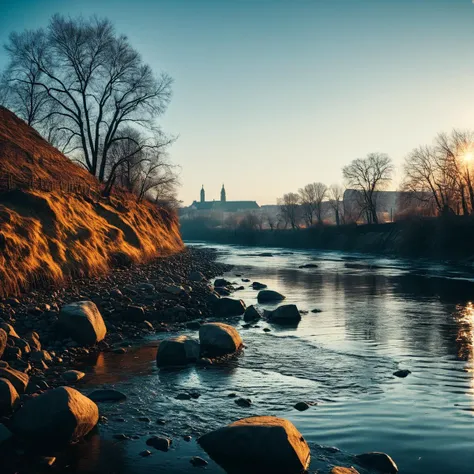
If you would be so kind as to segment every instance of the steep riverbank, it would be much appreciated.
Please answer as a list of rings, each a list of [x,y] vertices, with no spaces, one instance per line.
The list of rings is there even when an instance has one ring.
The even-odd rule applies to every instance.
[[[335,250],[349,252],[373,253],[398,256],[462,260],[474,258],[474,251],[472,244],[474,237],[474,219],[470,217],[451,216],[451,217],[427,219],[417,219],[377,225],[316,226],[308,229],[284,230],[236,230],[207,228],[201,224],[196,226],[192,221],[183,221],[181,227],[183,239],[225,244],[303,249]]]
[[[74,163],[43,139],[36,131],[5,108],[0,107],[0,296],[15,294],[47,284],[58,284],[72,278],[92,277],[104,274],[116,264],[143,263],[155,257],[180,251],[183,247],[176,212],[159,207],[148,202],[138,202],[136,197],[121,190],[108,197],[102,197],[100,183],[81,166]]]

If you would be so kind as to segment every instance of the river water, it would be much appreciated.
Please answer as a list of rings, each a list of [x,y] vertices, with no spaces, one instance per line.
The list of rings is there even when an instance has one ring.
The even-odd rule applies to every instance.
[[[474,304],[474,274],[470,267],[330,252],[304,251],[233,246],[213,246],[219,250],[220,260],[236,266],[225,277],[242,285],[241,277],[262,282],[287,296],[285,303],[294,303],[302,310],[308,311],[297,328],[280,328],[261,321],[254,327],[243,330],[241,318],[231,320],[239,329],[247,347],[239,358],[224,366],[203,368],[193,367],[177,371],[159,371],[155,366],[156,340],[143,347],[129,350],[126,355],[104,354],[88,368],[84,382],[77,387],[85,393],[98,386],[115,387],[129,395],[125,404],[101,404],[101,412],[109,419],[91,439],[74,447],[66,460],[58,464],[64,472],[169,473],[195,472],[188,459],[196,454],[211,462],[205,472],[222,473],[193,440],[201,434],[240,418],[253,415],[277,415],[291,420],[310,444],[312,452],[311,472],[329,473],[332,465],[356,465],[352,455],[370,451],[382,451],[390,454],[403,474],[474,473]],[[148,434],[166,434],[173,438],[172,450],[166,453],[153,450],[152,456],[141,457]],[[256,292],[243,283],[246,289],[235,293],[248,304],[256,304]],[[188,390],[198,391],[201,395],[197,400],[178,401],[175,395]],[[230,392],[252,400],[251,408],[240,408],[230,396]],[[292,406],[301,400],[318,403],[304,412],[298,412]],[[409,369],[412,373],[404,379],[391,375],[398,369]],[[113,436],[122,433],[139,438],[119,442]],[[318,268],[297,268],[308,263],[316,263]],[[182,441],[182,435],[194,436],[191,442]],[[272,256],[259,256],[268,251]],[[361,473],[369,472],[357,467]]]

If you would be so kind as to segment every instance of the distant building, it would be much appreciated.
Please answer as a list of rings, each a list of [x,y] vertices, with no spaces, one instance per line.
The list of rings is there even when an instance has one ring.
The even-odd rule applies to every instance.
[[[219,202],[214,200],[210,201],[205,201],[205,191],[203,185],[200,194],[200,201],[195,201],[188,207],[181,208],[180,213],[180,218],[213,217],[219,220],[223,220],[229,216],[247,212],[250,211],[258,211],[260,208],[256,201],[227,201],[226,191],[224,185],[222,185]]]

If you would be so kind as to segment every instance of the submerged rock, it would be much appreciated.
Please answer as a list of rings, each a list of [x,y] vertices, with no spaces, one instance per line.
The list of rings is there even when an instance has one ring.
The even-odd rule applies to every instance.
[[[318,268],[318,265],[317,264],[309,263],[308,264],[304,264],[299,266],[298,268],[300,269],[311,268]]]
[[[396,474],[398,471],[398,467],[390,456],[384,453],[378,452],[371,452],[362,454],[356,456],[356,458],[362,466],[373,469],[385,474]]]
[[[261,290],[258,294],[257,300],[261,303],[270,302],[281,301],[285,299],[285,296],[275,291],[271,290]]]
[[[146,444],[153,447],[158,450],[163,451],[168,451],[170,447],[172,442],[171,439],[165,438],[166,437],[153,436],[146,441]]]
[[[173,338],[164,340],[160,342],[157,353],[156,362],[158,367],[175,366],[184,366],[197,360],[200,355],[200,346],[198,341],[185,336],[180,336]]]
[[[238,316],[244,314],[246,307],[243,301],[224,297],[219,299],[215,301],[214,305],[214,309],[217,315],[225,317],[230,316]]]
[[[239,398],[235,400],[235,402],[238,406],[246,408],[250,407],[252,403],[250,399],[243,398]]]
[[[261,318],[261,316],[260,312],[256,309],[254,305],[250,305],[252,306],[247,307],[244,314],[244,321],[253,321],[257,320]]]
[[[301,320],[301,316],[296,305],[291,304],[289,305],[285,305],[279,306],[276,310],[266,312],[268,318],[271,322],[278,323],[289,323],[298,322]]]
[[[233,473],[245,472],[251,474],[266,472],[274,474],[299,474],[309,466],[310,458],[310,451],[309,446],[293,424],[285,419],[268,416],[247,418],[237,421],[225,427],[209,433],[199,438],[198,442],[209,455],[228,472]]]
[[[214,283],[214,287],[218,288],[219,287],[224,287],[231,286],[231,282],[222,278],[218,279],[216,279]]]
[[[71,442],[81,438],[94,428],[99,418],[98,408],[96,404],[76,390],[69,387],[58,387],[31,399],[14,415],[11,426],[13,433],[23,439],[36,443],[57,443],[61,444]]]
[[[92,345],[103,340],[106,334],[106,327],[102,317],[96,305],[90,301],[80,301],[63,306],[60,312],[58,322],[60,326],[65,332],[70,337],[80,344],[88,345]]]
[[[310,406],[308,403],[304,402],[299,402],[294,405],[294,408],[299,411],[304,411],[310,408]]]
[[[240,335],[236,329],[229,325],[221,323],[206,323],[201,326],[199,330],[199,336],[200,342],[203,352],[213,356],[223,355],[235,352],[242,346],[243,342]]]
[[[411,374],[411,371],[407,369],[400,369],[402,370],[398,370],[394,372],[393,371],[393,375],[400,378],[404,378]]]
[[[252,288],[255,290],[261,290],[267,288],[267,285],[259,282],[253,282],[252,284]]]

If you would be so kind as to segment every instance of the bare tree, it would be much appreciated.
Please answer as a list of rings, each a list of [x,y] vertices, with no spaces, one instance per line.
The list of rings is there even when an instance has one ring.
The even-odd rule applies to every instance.
[[[242,219],[240,221],[238,227],[241,230],[248,231],[252,231],[261,230],[261,225],[260,221],[259,216],[252,212],[246,212]]]
[[[275,215],[270,212],[267,212],[263,214],[264,223],[266,222],[269,228],[273,231],[275,228],[277,224],[277,219]]]
[[[280,210],[280,214],[285,224],[285,228],[289,224],[293,230],[299,227],[299,223],[300,217],[299,195],[295,193],[287,193],[281,198],[277,200]]]
[[[366,158],[353,160],[351,163],[343,168],[343,175],[348,185],[360,193],[363,200],[364,210],[368,223],[378,223],[376,200],[376,193],[384,188],[391,182],[392,176],[394,170],[392,162],[388,155],[380,153],[370,153]]]
[[[401,188],[410,195],[412,199],[420,201],[426,208],[435,207],[438,214],[455,213],[472,214],[474,207],[474,193],[472,175],[474,144],[474,132],[454,130],[450,134],[442,133],[438,134],[432,146],[421,146],[411,151],[405,160],[404,169],[404,180]]]
[[[300,198],[301,212],[306,225],[308,227],[312,226],[314,221],[315,216],[319,224],[321,224],[323,219],[322,212],[322,203],[327,194],[327,187],[324,183],[315,183],[308,184],[303,188],[299,189],[298,193]]]
[[[342,202],[344,193],[344,188],[340,185],[336,184],[332,184],[329,188],[329,203],[334,213],[336,225],[339,226],[341,221]]]
[[[6,46],[10,61],[7,71],[10,91],[20,90],[22,86],[32,87],[30,96],[35,98],[35,114],[45,120],[50,116],[61,117],[61,125],[58,130],[66,134],[67,138],[66,146],[79,149],[86,168],[102,182],[106,180],[110,162],[110,151],[117,141],[130,139],[123,134],[124,128],[131,125],[144,131],[155,130],[155,119],[165,111],[171,96],[171,78],[165,73],[156,78],[150,67],[143,62],[139,54],[130,44],[125,36],[116,34],[110,20],[94,18],[88,20],[80,19],[68,19],[56,14],[51,20],[47,30],[40,29],[32,32],[12,33]],[[148,142],[142,143],[141,148],[156,146],[153,133]],[[29,96],[25,90],[22,96]]]

